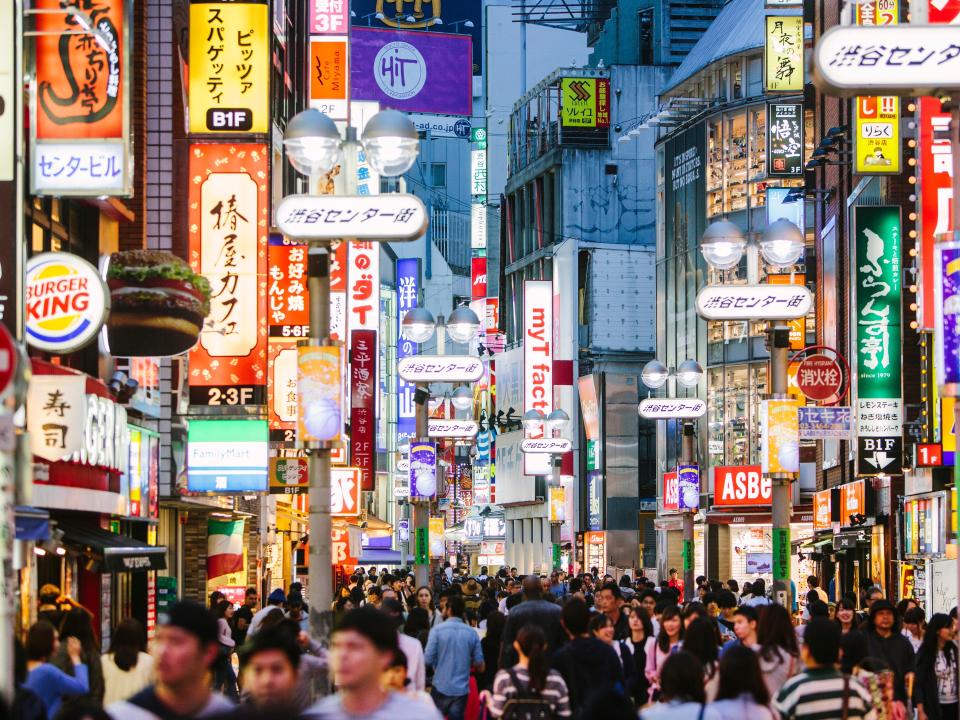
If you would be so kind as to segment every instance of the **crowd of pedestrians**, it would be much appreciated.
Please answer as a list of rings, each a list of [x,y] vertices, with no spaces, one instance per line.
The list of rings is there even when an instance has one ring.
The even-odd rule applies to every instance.
[[[468,578],[456,576],[448,565],[428,586],[415,587],[412,575],[358,571],[337,593],[329,647],[323,647],[309,636],[308,611],[299,586],[271,592],[261,609],[257,592],[251,587],[239,608],[215,592],[206,606],[182,600],[162,616],[148,653],[145,631],[135,620],[125,620],[114,629],[108,651],[101,656],[94,640],[90,614],[77,606],[61,605],[56,613],[42,610],[18,655],[18,691],[12,714],[18,720],[184,720],[188,718],[276,718],[284,720],[484,720],[549,720],[553,718],[679,720],[957,720],[958,711],[956,612],[928,617],[913,599],[893,605],[878,587],[832,601],[815,577],[808,578],[809,593],[793,609],[776,603],[763,580],[740,584],[698,578],[693,601],[683,602],[683,583],[674,571],[660,586],[644,578],[614,578],[593,572],[571,577],[559,572],[521,577],[509,568]]]

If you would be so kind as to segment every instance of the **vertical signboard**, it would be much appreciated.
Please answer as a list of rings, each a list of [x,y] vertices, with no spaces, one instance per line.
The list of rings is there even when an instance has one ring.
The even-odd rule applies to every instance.
[[[485,299],[487,294],[487,259],[484,257],[472,257],[471,262],[471,298],[475,300],[481,299]]]
[[[249,0],[242,2],[194,2],[190,4],[189,86],[188,93],[189,115],[189,129],[191,133],[268,133],[270,126],[270,22],[266,1]]]
[[[937,243],[934,247],[935,266],[934,264],[936,325],[935,340],[935,363],[938,385],[960,384],[960,242]],[[941,426],[947,426],[949,422],[945,417]]]
[[[380,248],[377,242],[350,242],[347,255],[348,260],[347,283],[347,330],[351,332],[358,330],[377,330],[379,326],[380,288]]]
[[[857,433],[861,443],[858,458],[858,473],[867,474],[883,470],[875,454],[899,446],[902,434],[901,355],[901,263],[901,239],[900,208],[895,206],[854,207],[856,319],[857,414]],[[864,438],[883,439],[883,444],[864,443]]]
[[[349,44],[346,36],[312,37],[310,44],[310,107],[317,109],[335,120],[346,120],[348,115],[349,89]]]
[[[874,175],[888,174],[895,175],[901,172],[902,153],[899,129],[900,121],[900,98],[895,96],[855,97],[854,170],[855,174]],[[870,26],[899,24],[899,0],[868,0],[855,4],[856,24]]]
[[[524,308],[523,339],[524,361],[524,413],[535,409],[547,417],[553,410],[553,309],[552,282],[548,280],[529,280],[524,282]],[[548,475],[551,471],[551,455],[539,453],[524,453],[524,475]],[[527,438],[544,438],[544,427],[527,433]]]
[[[304,345],[296,348],[297,356],[297,438],[300,443],[339,443],[342,426],[342,404],[341,351],[339,346],[324,346]]]
[[[430,500],[435,498],[437,494],[437,446],[435,442],[414,442],[410,444],[409,467],[409,487],[411,500]]]
[[[917,99],[918,104],[920,185],[920,239],[919,250],[920,277],[918,299],[918,320],[923,330],[933,330],[936,322],[937,302],[934,292],[934,282],[937,277],[934,246],[937,236],[952,232],[951,204],[953,200],[952,171],[952,153],[950,141],[950,112],[944,112],[938,97],[922,97]]]
[[[794,15],[790,16],[766,16],[764,57],[765,77],[765,87],[768,92],[802,92],[804,81],[804,63],[803,16]]]
[[[350,0],[307,0],[309,7],[309,33],[321,35],[328,34],[347,34],[350,15]]]
[[[128,23],[133,23],[129,4],[124,0],[101,0],[84,3],[81,8],[54,0],[38,0],[32,4],[36,26],[35,65],[31,78],[30,136],[31,190],[32,194],[66,196],[132,195],[132,159],[128,139],[130,134],[128,70],[130,66]],[[70,9],[81,10],[90,20],[89,32],[84,32]],[[13,29],[13,12],[3,15],[3,26]],[[12,131],[3,137],[12,152]],[[6,53],[14,46],[13,41],[3,46]]]
[[[781,177],[785,178],[802,177],[804,172],[803,154],[804,146],[804,120],[803,103],[769,103],[767,107],[767,176],[772,177]],[[802,206],[803,202],[797,203]]]
[[[15,41],[14,4],[13,0],[0,0],[0,18],[5,19],[0,25],[0,61],[0,137],[7,139],[0,147],[0,182],[14,181],[15,159],[15,137],[17,104],[16,85]]]
[[[472,149],[471,154],[471,195],[475,197],[478,196],[486,196],[488,191],[487,174],[487,151],[484,149]]]
[[[397,360],[417,355],[419,345],[404,337],[402,331],[402,321],[408,311],[419,306],[420,262],[418,258],[397,259],[396,269],[397,277],[398,316],[397,321]],[[398,442],[414,439],[416,431],[416,406],[414,402],[415,384],[406,381],[398,375],[397,380],[398,405],[397,416],[397,430]]]
[[[475,202],[471,204],[471,249],[477,254],[485,254],[487,242],[487,212],[486,205],[482,202]]]
[[[208,279],[211,287],[210,311],[196,347],[191,350],[189,362],[190,403],[194,405],[227,406],[264,404],[267,367],[267,301],[268,147],[260,144],[191,144],[189,161],[189,248],[191,268]]]
[[[376,422],[375,415],[377,384],[376,366],[377,362],[377,332],[373,330],[352,330],[351,335],[351,424],[350,441],[352,465],[361,470],[361,488],[366,491],[373,491],[375,487],[375,465],[376,453],[375,440]]]
[[[561,78],[561,127],[607,128],[610,123],[610,90],[609,79],[601,78]]]
[[[799,401],[792,399],[788,400],[761,400],[760,418],[761,422],[761,467],[763,475],[780,474],[794,474],[799,472],[799,424],[798,413]]]

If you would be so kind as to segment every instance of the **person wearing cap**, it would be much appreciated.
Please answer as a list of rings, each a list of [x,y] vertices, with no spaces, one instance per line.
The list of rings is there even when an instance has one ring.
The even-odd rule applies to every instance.
[[[282,610],[282,606],[286,603],[286,597],[282,588],[276,588],[269,594],[266,605],[257,612],[253,617],[247,632],[248,637],[254,635],[263,621],[274,609],[278,608]]]
[[[907,690],[907,677],[913,675],[915,668],[914,651],[909,641],[901,633],[896,608],[889,600],[881,598],[874,600],[870,606],[866,630],[868,655],[884,659],[894,673],[894,694],[895,700],[906,703],[908,699]]]
[[[330,658],[334,679],[338,692],[321,700],[304,714],[310,720],[342,720],[352,718],[367,720],[442,720],[440,712],[425,703],[413,702],[407,696],[382,686],[381,679],[393,662],[398,645],[396,629],[392,620],[379,610],[365,606],[347,612],[332,633]]]
[[[217,621],[209,610],[194,601],[181,601],[174,604],[167,613],[160,615],[153,647],[155,661],[155,682],[129,699],[109,705],[106,712],[115,720],[179,720],[210,717],[230,710],[233,706],[226,698],[211,691],[210,673],[219,656]]]

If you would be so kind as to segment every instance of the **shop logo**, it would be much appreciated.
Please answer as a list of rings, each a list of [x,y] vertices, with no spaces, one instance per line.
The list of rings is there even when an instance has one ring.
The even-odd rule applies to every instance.
[[[383,46],[374,58],[374,75],[379,88],[389,97],[399,100],[405,100],[416,96],[424,86],[427,76],[427,68],[423,55],[410,42],[394,41]]]
[[[70,352],[84,346],[96,336],[105,319],[108,299],[102,280],[93,266],[79,257],[65,253],[44,253],[29,259],[26,275],[26,316],[25,325],[28,343],[38,349],[58,353]]]

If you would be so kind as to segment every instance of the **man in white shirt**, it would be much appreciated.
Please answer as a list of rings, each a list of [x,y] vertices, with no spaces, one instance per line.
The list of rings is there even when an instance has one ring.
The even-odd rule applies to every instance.
[[[397,599],[391,598],[383,601],[380,609],[390,617],[397,629],[399,647],[407,657],[407,676],[410,681],[410,686],[417,691],[425,690],[425,682],[426,676],[423,647],[418,639],[404,634],[401,629],[404,621],[401,605]]]

